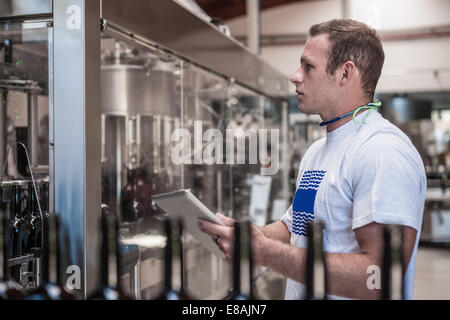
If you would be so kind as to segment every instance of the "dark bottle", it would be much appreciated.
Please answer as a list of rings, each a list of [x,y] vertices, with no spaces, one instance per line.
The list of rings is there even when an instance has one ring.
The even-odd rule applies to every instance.
[[[24,292],[21,286],[16,282],[10,279],[10,274],[8,264],[8,260],[10,256],[10,246],[8,245],[10,240],[9,233],[9,227],[7,222],[6,211],[6,204],[4,200],[3,193],[4,189],[0,187],[0,208],[1,230],[2,232],[0,236],[2,240],[2,253],[3,271],[2,278],[0,281],[0,300],[19,300],[24,298]]]
[[[49,212],[49,189],[48,182],[43,182],[41,188],[41,192],[40,199],[42,214],[48,216]]]
[[[315,260],[314,239],[314,227],[313,223],[307,223],[307,249],[306,253],[305,276],[305,295],[304,300],[311,300],[315,299],[314,292],[314,264]]]
[[[28,195],[27,199],[28,205],[27,204],[28,210],[28,214],[27,216],[31,231],[28,243],[28,250],[32,248],[41,247],[42,245],[42,233],[41,235],[42,225],[41,216],[38,208],[35,194],[33,184],[30,184],[28,188]]]
[[[99,274],[100,284],[94,293],[87,298],[90,300],[131,300],[131,298],[124,293],[121,287],[120,281],[121,269],[121,259],[118,235],[118,220],[115,215],[107,214],[103,213],[101,217],[101,232],[102,240],[101,238],[100,265]],[[109,260],[115,260],[116,283],[112,286],[109,282]]]
[[[76,297],[65,290],[62,278],[61,267],[61,260],[59,228],[59,219],[55,214],[51,214],[45,217],[42,226],[44,244],[42,250],[42,279],[40,282],[38,287],[28,292],[25,299],[28,300],[74,300]],[[50,259],[52,255],[54,259]],[[54,276],[54,280],[50,278]]]
[[[4,60],[5,64],[12,64],[13,58],[13,51],[12,40],[10,39],[4,39],[2,45],[5,49],[4,50]]]
[[[102,202],[101,204],[102,216],[104,215],[108,215],[112,213],[112,211],[109,204],[109,198],[110,200],[109,193],[109,184],[107,178],[102,177],[102,199],[101,197]]]
[[[381,299],[388,300],[399,298],[403,300],[406,298],[404,285],[403,281],[406,267],[404,257],[404,249],[403,244],[404,242],[402,228],[401,226],[387,225],[383,225],[383,253],[381,273]],[[401,284],[399,287],[401,291],[398,296],[393,297],[392,284],[392,271],[393,257],[398,255],[393,255],[393,251],[398,252],[399,261],[401,268],[401,279],[400,277]]]
[[[29,223],[30,217],[29,213],[30,211],[30,187],[31,183],[29,183],[26,192],[22,192],[22,198],[21,205],[22,203],[21,209],[22,209],[21,213],[21,217]]]
[[[22,191],[20,186],[12,186],[12,196],[11,215],[12,217],[10,226],[12,235],[12,256],[17,257],[22,255],[26,253],[28,241],[31,229],[29,223],[21,216],[22,210]]]
[[[104,204],[108,206],[110,206],[110,199],[109,186],[109,182],[107,178],[106,177],[102,177],[101,180],[102,193],[101,194],[101,200],[102,204]]]
[[[305,300],[318,300],[314,292],[315,291],[314,278],[314,273],[316,253],[316,249],[319,248],[320,252],[319,252],[322,262],[324,270],[324,295],[323,299],[326,300],[328,295],[328,277],[327,268],[324,249],[323,242],[323,224],[320,222],[309,222],[306,227],[307,229],[307,250],[306,254],[305,277]],[[316,239],[319,239],[319,245],[320,246],[316,247],[315,242]],[[317,231],[317,235],[315,234]]]
[[[158,213],[158,209],[155,204],[150,197],[155,193],[155,187],[154,180],[151,175],[147,174],[147,171],[143,168],[137,168],[136,173],[135,179],[137,194],[137,198],[140,203],[143,204],[144,213],[144,217],[152,217],[156,213]]]
[[[251,300],[256,299],[253,293],[253,288],[252,284],[253,276],[253,266],[251,246],[251,226],[249,221],[245,220],[246,221],[236,221],[234,225],[234,235],[233,258],[232,262],[233,282],[233,286],[230,298],[230,300]],[[241,283],[242,285],[242,263],[246,258],[248,265],[249,290],[248,294],[242,292]]]
[[[187,294],[184,283],[185,281],[184,274],[184,263],[182,239],[183,226],[181,221],[174,222],[169,219],[165,220],[166,245],[165,250],[164,288],[157,300],[188,300],[193,299]],[[173,280],[174,276],[173,269],[174,262],[177,262],[178,260],[180,275],[179,273],[180,286],[178,290],[173,288]]]
[[[386,300],[391,300],[391,268],[392,262],[391,239],[391,234],[389,228],[383,225],[383,243],[384,247],[383,254],[382,266],[381,281],[382,281],[381,288],[382,289],[381,294],[381,299]]]
[[[144,205],[140,200],[138,196],[138,184],[137,177],[135,169],[127,169],[127,183],[122,190],[121,199],[121,215],[122,221],[132,222],[137,220],[143,216],[144,212]]]
[[[306,262],[305,265],[305,300],[318,300],[314,292],[315,288],[314,283],[314,270],[316,258],[316,250],[318,248],[320,257],[324,267],[324,300],[328,299],[327,298],[328,287],[327,276],[327,270],[325,260],[325,254],[323,250],[323,238],[322,234],[323,226],[321,223],[314,222],[310,222],[306,225],[307,235]],[[319,239],[319,246],[316,246],[316,240]]]

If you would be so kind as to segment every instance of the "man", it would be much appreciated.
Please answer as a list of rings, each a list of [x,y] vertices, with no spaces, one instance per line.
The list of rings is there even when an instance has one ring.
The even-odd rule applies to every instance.
[[[420,156],[408,137],[374,110],[370,110],[376,86],[384,60],[383,48],[375,31],[362,23],[347,19],[336,19],[312,26],[300,62],[300,66],[291,78],[291,82],[295,85],[300,111],[309,114],[319,114],[327,128],[326,137],[317,141],[307,150],[300,163],[297,181],[297,190],[292,204],[281,220],[260,228],[252,227],[253,252],[255,263],[269,267],[287,276],[286,299],[300,299],[304,297],[306,242],[306,222],[311,221],[322,221],[324,225],[324,245],[327,263],[330,298],[379,299],[382,290],[366,285],[374,266],[381,267],[383,249],[382,224],[402,225],[403,243],[403,256],[406,268],[403,281],[405,288],[405,298],[413,299],[415,263],[418,241],[420,234],[426,187],[425,171]],[[232,231],[233,220],[217,214],[228,226],[221,226],[199,220],[200,228],[211,235],[219,235],[217,243],[230,260],[233,240]]]

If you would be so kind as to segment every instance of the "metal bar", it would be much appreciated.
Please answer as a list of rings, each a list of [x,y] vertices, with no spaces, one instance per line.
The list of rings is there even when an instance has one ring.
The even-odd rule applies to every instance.
[[[379,32],[380,38],[383,42],[390,41],[418,40],[423,39],[446,38],[450,37],[450,25],[441,26],[426,28],[420,28],[408,30],[388,30]],[[265,47],[282,46],[289,46],[304,45],[308,38],[308,33],[290,33],[288,34],[268,34],[262,35],[260,39],[261,45]],[[248,36],[240,36],[235,38],[243,43],[247,43],[250,41]]]
[[[49,107],[49,115],[48,113],[49,121],[49,161],[48,168],[49,179],[48,192],[49,196],[47,208],[48,212],[54,212],[54,170],[49,168],[54,168],[54,90],[53,92],[54,84],[54,64],[53,43],[53,22],[49,22],[48,25],[49,29],[48,30],[48,85]]]
[[[9,259],[8,262],[8,266],[10,267],[23,264],[26,263],[32,262],[34,258],[34,255],[32,254],[28,254],[26,255],[17,257]]]
[[[30,151],[30,155],[31,167],[36,166],[38,163],[38,115],[37,92],[29,91],[27,93],[27,100],[28,108],[27,112],[28,122],[28,134],[27,138],[28,148]]]
[[[55,211],[60,214],[62,226],[70,241],[70,261],[65,261],[64,267],[71,265],[71,270],[80,270],[79,276],[75,271],[71,276],[73,288],[84,296],[96,286],[98,261],[98,229],[101,210],[101,150],[100,69],[100,0],[59,0],[54,2],[54,168],[55,198]],[[76,281],[76,276],[81,277],[81,281]],[[64,276],[69,276],[63,271]]]
[[[7,124],[7,107],[8,91],[6,90],[0,90],[1,98],[0,122],[0,164],[2,164],[3,165],[6,161],[7,157],[5,151],[6,151],[7,143],[7,130],[6,132]],[[1,172],[0,174],[2,177],[5,173],[6,172]]]
[[[248,47],[250,51],[260,56],[261,51],[260,40],[261,31],[261,27],[260,0],[246,0],[247,18],[247,27],[248,43]]]

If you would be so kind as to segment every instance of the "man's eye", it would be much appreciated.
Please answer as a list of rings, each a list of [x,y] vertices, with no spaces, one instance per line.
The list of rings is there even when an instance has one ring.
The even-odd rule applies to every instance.
[[[312,67],[310,64],[305,64],[305,71],[308,72]]]

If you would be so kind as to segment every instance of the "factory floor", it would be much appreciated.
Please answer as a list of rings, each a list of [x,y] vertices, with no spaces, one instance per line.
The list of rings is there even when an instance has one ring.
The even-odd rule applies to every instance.
[[[418,252],[416,268],[415,289],[414,300],[450,300],[450,249],[437,248],[419,247]]]

